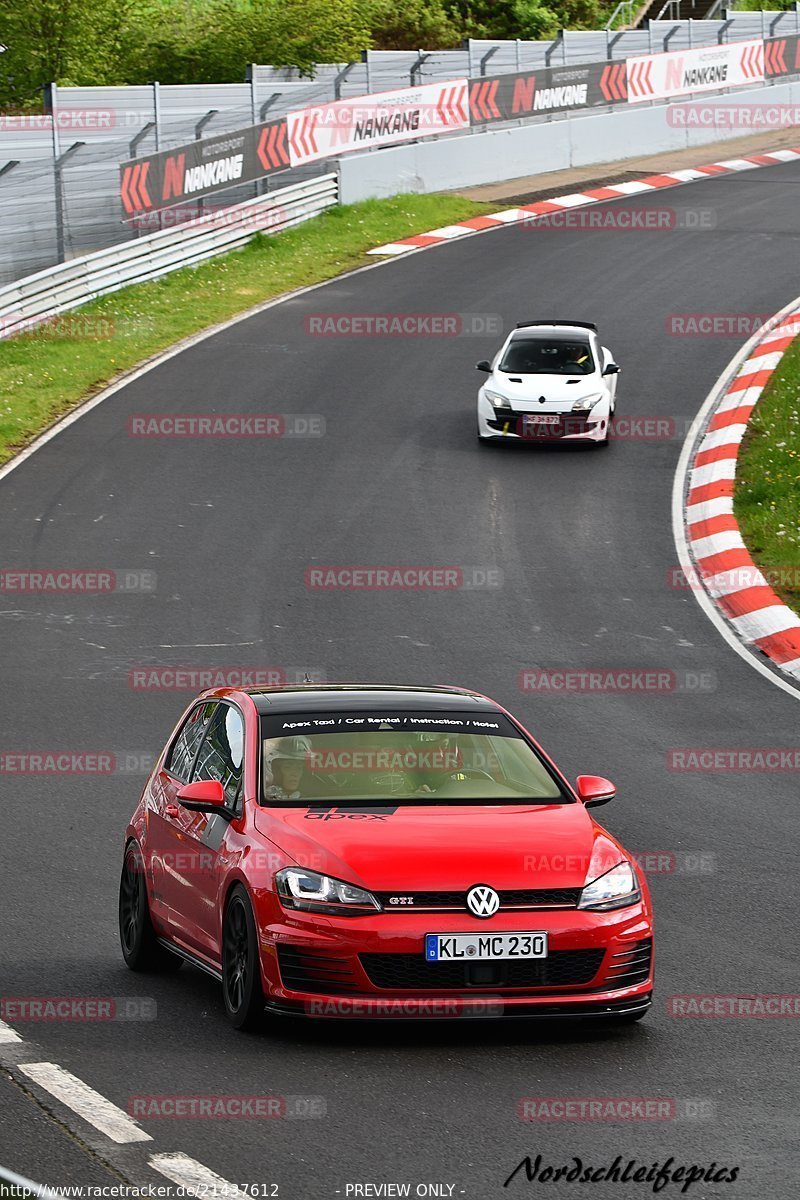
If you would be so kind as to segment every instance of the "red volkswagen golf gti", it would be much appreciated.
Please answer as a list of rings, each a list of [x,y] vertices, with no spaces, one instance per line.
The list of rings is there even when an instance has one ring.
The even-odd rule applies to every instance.
[[[188,961],[221,981],[227,1015],[237,1028],[253,1027],[267,1012],[345,1017],[572,1016],[634,1021],[650,1006],[653,980],[653,925],[648,888],[631,857],[586,811],[613,798],[614,786],[605,779],[583,774],[573,788],[520,724],[500,706],[478,694],[456,689],[315,685],[247,691],[223,689],[205,693],[188,708],[159,758],[126,832],[119,905],[122,952],[133,970],[171,970]]]

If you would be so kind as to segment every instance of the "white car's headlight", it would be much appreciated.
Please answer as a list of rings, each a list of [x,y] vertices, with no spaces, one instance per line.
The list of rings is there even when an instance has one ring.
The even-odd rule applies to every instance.
[[[510,409],[511,405],[508,399],[497,393],[486,390],[484,394],[486,398],[490,403],[494,409]]]
[[[340,880],[300,868],[288,867],[275,874],[277,890],[283,904],[290,908],[334,914],[347,914],[356,915],[367,912],[381,911],[380,903],[370,892]]]
[[[584,887],[577,908],[601,911],[624,907],[638,902],[641,898],[641,893],[633,867],[629,862],[623,862]]]
[[[591,410],[602,398],[602,394],[594,394],[576,400],[572,408],[572,412],[586,412]]]

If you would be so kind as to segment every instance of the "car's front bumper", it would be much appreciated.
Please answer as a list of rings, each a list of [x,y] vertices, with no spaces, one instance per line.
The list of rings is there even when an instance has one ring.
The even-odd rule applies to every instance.
[[[502,912],[485,924],[464,913],[444,912],[389,914],[338,920],[292,913],[287,921],[261,929],[262,976],[268,1007],[284,1012],[317,1017],[363,1018],[568,1017],[613,1017],[644,1011],[649,1006],[653,984],[652,925],[648,906],[644,903],[611,913],[592,913],[574,909]],[[547,931],[548,959],[502,961],[495,963],[435,964],[425,962],[424,941],[426,933]]]
[[[558,418],[557,424],[539,423],[543,414],[532,409],[508,412],[495,410],[485,401],[481,399],[478,406],[478,432],[480,437],[487,440],[515,440],[535,444],[575,441],[603,441],[608,435],[608,407],[605,402],[587,413],[566,412],[555,414]]]

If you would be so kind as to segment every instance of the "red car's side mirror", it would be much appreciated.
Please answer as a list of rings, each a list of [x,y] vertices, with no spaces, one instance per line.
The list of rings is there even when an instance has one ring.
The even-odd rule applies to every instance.
[[[581,801],[588,807],[604,804],[614,798],[616,791],[615,785],[606,778],[593,775],[579,775],[576,781],[576,790]]]
[[[226,807],[226,799],[222,784],[216,780],[200,780],[182,786],[177,794],[177,800],[182,807],[194,811],[217,811]]]

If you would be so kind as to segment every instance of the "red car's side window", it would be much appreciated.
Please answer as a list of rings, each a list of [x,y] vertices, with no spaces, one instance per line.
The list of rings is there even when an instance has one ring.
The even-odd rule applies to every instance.
[[[231,705],[221,703],[209,725],[194,767],[192,779],[212,779],[221,782],[225,790],[227,802],[233,808],[236,804],[240,793],[243,769],[244,735],[244,723],[241,713]]]
[[[172,746],[165,762],[166,769],[183,782],[188,782],[197,751],[217,706],[216,700],[195,706],[188,715]]]

